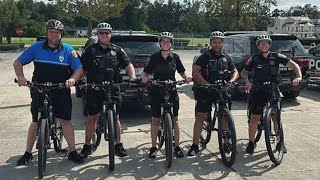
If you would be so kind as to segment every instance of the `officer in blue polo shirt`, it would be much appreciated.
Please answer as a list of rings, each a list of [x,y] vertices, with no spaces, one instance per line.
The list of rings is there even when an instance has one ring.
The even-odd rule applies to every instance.
[[[51,91],[50,96],[52,101],[55,117],[60,121],[63,131],[64,136],[68,144],[70,152],[67,158],[75,163],[83,163],[83,158],[80,157],[75,148],[74,130],[71,121],[72,104],[70,88],[83,74],[82,65],[75,50],[69,45],[61,42],[62,36],[64,32],[63,29],[63,25],[59,20],[51,19],[45,23],[47,39],[44,41],[37,42],[31,45],[31,47],[24,51],[13,64],[18,81],[19,86],[27,86],[27,80],[24,75],[23,70],[23,66],[32,62],[34,63],[34,70],[32,78],[33,82],[43,83],[44,82],[60,83],[64,82],[68,88],[64,89],[56,89]],[[37,97],[40,97],[35,93],[31,93],[32,100],[31,105],[32,121],[29,128],[25,154],[18,160],[17,165],[25,165],[28,161],[33,159],[31,152],[35,141],[37,132],[38,106],[39,102]]]

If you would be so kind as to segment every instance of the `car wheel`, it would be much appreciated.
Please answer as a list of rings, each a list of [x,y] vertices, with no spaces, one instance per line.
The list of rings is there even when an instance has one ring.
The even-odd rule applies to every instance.
[[[282,92],[282,93],[284,97],[285,98],[290,99],[294,99],[299,96],[300,92],[301,91],[290,91],[286,92]]]

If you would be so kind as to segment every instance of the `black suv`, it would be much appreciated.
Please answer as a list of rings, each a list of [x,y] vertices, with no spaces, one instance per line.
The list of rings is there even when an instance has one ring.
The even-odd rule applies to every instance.
[[[223,50],[232,57],[237,69],[240,74],[245,64],[250,57],[258,53],[259,51],[256,45],[256,38],[263,33],[252,33],[249,32],[245,33],[237,33],[225,36]],[[309,64],[309,57],[306,52],[304,48],[296,36],[292,35],[282,34],[269,34],[269,35],[273,41],[272,42],[271,51],[281,53],[287,56],[299,64],[302,72],[303,78],[306,78],[308,74]],[[281,76],[280,90],[285,98],[295,98],[299,95],[300,91],[300,87],[292,87],[289,82],[295,77],[295,75],[292,69],[286,66],[280,65],[280,68],[279,68]],[[238,84],[233,91],[233,97],[241,97],[245,92],[245,84],[244,80],[240,78]],[[204,51],[203,49],[200,51]]]
[[[150,59],[151,55],[161,50],[158,41],[158,36],[154,35],[148,34],[142,31],[113,31],[112,36],[110,42],[119,46],[123,48],[129,57],[132,63],[135,68],[136,74],[137,79],[141,79],[141,75],[144,68]],[[146,85],[142,85],[140,86],[133,86],[129,88],[124,89],[122,93],[123,93],[123,103],[139,103],[143,105],[149,105],[149,98],[147,94]],[[91,36],[88,40],[83,48],[84,49],[93,44],[98,42],[97,36]],[[126,73],[126,69],[121,69],[120,74],[122,78],[122,81],[128,81],[129,77]],[[80,87],[76,87],[76,96],[81,98],[86,91],[80,91]],[[82,105],[85,105],[85,98]],[[152,75],[150,77],[152,80]]]
[[[310,80],[310,84],[316,85],[320,85],[320,42],[317,46],[309,49],[309,54],[310,54],[314,55],[310,57],[310,66],[308,76],[309,76],[308,79]]]

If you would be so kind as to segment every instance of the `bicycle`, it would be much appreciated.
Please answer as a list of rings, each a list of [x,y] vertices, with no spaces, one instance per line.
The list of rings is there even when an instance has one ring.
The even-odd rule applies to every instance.
[[[147,87],[148,85],[151,89],[152,87],[159,88],[160,90],[160,94],[162,97],[164,101],[161,105],[161,111],[160,126],[158,130],[158,134],[157,134],[159,142],[159,147],[158,149],[159,151],[162,147],[165,142],[165,151],[167,166],[169,169],[172,165],[173,157],[173,145],[174,135],[173,108],[173,104],[170,100],[170,96],[169,89],[171,89],[177,85],[181,85],[186,83],[187,82],[183,80],[179,81],[165,80],[166,81],[155,80],[151,80],[152,81],[149,81]]]
[[[93,147],[94,151],[100,145],[101,139],[102,134],[104,134],[104,139],[108,142],[109,150],[109,169],[114,171],[115,165],[115,143],[117,140],[117,114],[116,101],[112,98],[121,98],[120,87],[124,83],[114,83],[111,81],[104,81],[101,83],[89,83],[79,84],[88,87],[86,88],[94,89],[98,90],[103,93],[104,100],[102,106],[100,113],[99,119],[98,119],[95,132],[92,138]],[[113,95],[113,91],[115,88],[118,92],[118,96]]]
[[[257,129],[257,133],[254,142],[255,144],[260,140],[263,129],[265,132],[265,141],[269,157],[272,162],[277,165],[281,164],[283,159],[284,151],[284,139],[283,128],[281,120],[281,111],[282,105],[281,98],[279,92],[279,85],[275,83],[269,81],[261,84],[255,84],[252,90],[260,89],[260,88],[264,89],[267,96],[267,102],[263,109],[263,113],[259,121]],[[250,107],[249,109],[252,96],[250,92],[248,100],[247,114],[248,118],[248,124],[251,118]],[[300,81],[300,85],[299,85],[301,89],[305,88],[308,84],[309,80],[305,78],[305,80]],[[292,82],[288,83],[292,85]]]
[[[228,94],[227,93],[228,89],[234,85],[233,83],[227,83],[219,80],[216,84],[211,84],[195,85],[193,90],[200,89],[204,89],[211,94],[216,98],[214,102],[215,107],[213,115],[209,112],[207,117],[204,122],[200,138],[200,142],[204,147],[210,142],[211,136],[212,131],[217,131],[218,133],[219,150],[224,164],[228,167],[231,167],[234,163],[236,158],[237,150],[236,151],[237,142],[235,126],[233,118],[229,109],[230,108],[228,99],[227,98]],[[225,119],[227,123],[223,125],[223,120]],[[217,128],[216,125],[217,121],[218,123]]]
[[[265,132],[265,140],[267,151],[271,161],[278,166],[282,162],[284,153],[284,140],[283,127],[281,121],[281,98],[278,89],[278,84],[273,83],[269,81],[261,84],[254,84],[252,91],[256,91],[254,90],[263,88],[267,97],[267,102],[263,109],[263,113],[260,119],[258,124],[257,133],[255,138],[254,143],[256,143],[260,140],[263,129]],[[248,107],[247,111],[248,121],[251,117],[250,108],[249,108],[252,96],[250,92],[248,103]]]
[[[66,88],[65,83],[59,83],[55,84],[50,82],[40,83],[27,81],[27,85],[31,92],[35,92],[39,94],[43,97],[43,105],[38,105],[38,115],[37,126],[38,124],[37,133],[37,141],[36,145],[38,150],[38,174],[39,178],[43,178],[46,168],[47,150],[48,146],[50,148],[51,146],[50,137],[53,142],[54,150],[58,153],[62,151],[63,134],[61,125],[59,121],[58,122],[54,116],[53,108],[50,97],[50,91],[54,89],[61,89]],[[14,82],[17,83],[17,79],[15,79]]]

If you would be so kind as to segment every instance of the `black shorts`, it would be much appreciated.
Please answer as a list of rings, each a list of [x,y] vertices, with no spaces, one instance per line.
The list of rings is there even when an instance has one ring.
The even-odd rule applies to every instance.
[[[161,103],[164,103],[164,99],[160,97],[163,97],[161,96],[159,91],[153,91],[151,94],[151,101],[150,105],[151,105],[152,116],[155,117],[161,117]],[[172,91],[170,91],[170,102],[174,103],[173,104],[173,116],[176,117],[178,116],[179,106],[179,98],[178,94],[176,90]]]
[[[268,92],[264,89],[259,88],[261,89],[252,89],[251,93],[250,91],[249,102],[250,112],[255,115],[262,115],[263,113],[263,108],[266,104],[268,100],[267,97],[269,92]],[[278,95],[280,98],[279,90],[278,92],[277,91]]]
[[[87,107],[88,115],[92,115],[91,116],[98,114],[101,110],[103,105],[103,100],[104,102],[105,98],[103,90],[100,90],[88,89],[86,94],[87,98]],[[116,101],[116,112],[118,116],[121,108],[121,99],[112,97],[114,98],[112,99]],[[116,92],[117,91],[112,91],[112,94],[115,94]]]
[[[203,90],[204,91],[198,90],[194,90],[194,95],[196,98],[197,103],[196,104],[196,111],[198,112],[205,113],[210,112],[212,111],[212,107],[213,103],[215,103],[217,94],[213,92],[210,93],[210,92]],[[225,97],[228,101],[229,105],[229,110],[231,110],[232,101],[230,95],[231,94],[225,94],[224,99]]]
[[[66,120],[71,120],[72,108],[72,103],[70,89],[56,89],[51,91],[49,97],[50,97],[53,109],[54,115],[56,118],[60,118]],[[30,112],[31,110],[33,122],[36,122],[38,119],[38,109],[43,106],[43,103],[44,99],[42,95],[37,92],[32,92],[31,95],[32,100],[31,103],[31,107]]]

